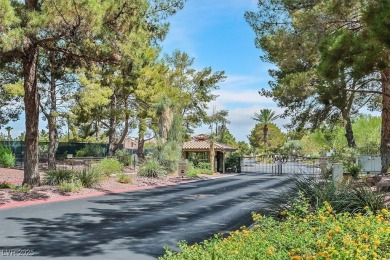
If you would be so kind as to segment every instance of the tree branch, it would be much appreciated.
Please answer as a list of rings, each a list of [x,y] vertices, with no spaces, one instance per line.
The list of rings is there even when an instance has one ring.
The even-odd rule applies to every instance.
[[[103,121],[100,121],[100,122],[104,127],[109,128],[109,125]]]
[[[114,146],[113,150],[116,151],[118,149],[125,139],[129,129],[129,119],[130,117],[128,111],[126,114],[125,121],[125,125],[124,129],[122,133],[122,135],[118,142],[116,142],[116,144]]]
[[[125,1],[119,10],[116,14],[114,14],[113,18],[108,20],[104,22],[105,25],[109,25],[114,24],[117,19],[119,19],[122,14],[124,14],[124,11],[123,11],[127,4],[127,1]]]
[[[39,99],[39,106],[41,110],[41,111],[45,116],[48,121],[49,119],[49,115],[45,110],[42,104],[41,99],[40,97]]]
[[[24,55],[25,54],[21,51],[15,49],[13,50],[12,50],[4,52],[0,51],[0,59],[1,57],[8,58],[22,58]]]
[[[367,90],[350,89],[344,89],[347,91],[354,92],[363,93],[374,94],[378,94],[383,96],[384,95],[390,97],[390,94],[386,94],[381,91]]]
[[[55,52],[60,52],[69,57],[75,58],[78,59],[83,59],[87,61],[102,62],[109,62],[114,64],[118,64],[118,60],[113,57],[106,57],[104,58],[100,57],[100,58],[95,56],[95,57],[82,54],[77,54],[67,49],[62,48],[58,47],[52,47],[45,44],[45,42],[39,42],[38,45],[47,50]]]
[[[67,26],[71,27],[67,20],[65,18],[61,11],[59,10],[55,2],[55,0],[53,3],[55,8],[59,14],[62,18],[64,22]]]

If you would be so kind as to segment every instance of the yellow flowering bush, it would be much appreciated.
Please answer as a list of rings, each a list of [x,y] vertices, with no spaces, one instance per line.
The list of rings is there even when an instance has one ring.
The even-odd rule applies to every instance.
[[[220,235],[216,235],[212,238],[201,243],[190,246],[185,243],[180,243],[181,252],[177,253],[167,250],[165,255],[159,259],[297,259],[390,259],[390,213],[386,209],[373,213],[367,209],[367,214],[335,213],[329,204],[325,203],[324,207],[316,212],[310,213],[303,217],[286,212],[287,218],[281,222],[269,217],[264,217],[258,214],[253,214],[254,225],[249,228],[242,227],[241,229],[231,233],[228,237],[224,238]]]

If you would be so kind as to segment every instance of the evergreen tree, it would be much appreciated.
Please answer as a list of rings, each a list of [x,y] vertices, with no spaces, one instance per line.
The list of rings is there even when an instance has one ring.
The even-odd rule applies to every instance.
[[[255,125],[255,126],[251,131],[250,135],[248,137],[251,147],[255,148],[259,148],[263,150],[263,152],[269,152],[270,150],[276,152],[286,141],[286,137],[277,126],[273,123],[268,123],[268,132],[269,136],[267,144],[263,143],[264,131],[263,133],[264,127],[264,123],[259,123]]]
[[[208,103],[216,99],[216,95],[212,94],[212,91],[219,88],[217,84],[221,82],[226,78],[223,71],[212,72],[212,68],[208,67],[198,71],[193,68],[194,59],[189,57],[186,53],[175,50],[171,56],[166,55],[164,60],[169,69],[167,76],[167,83],[169,90],[168,98],[177,105],[175,107],[176,113],[182,116],[183,122],[187,129],[187,136],[191,133],[193,128],[199,125],[207,119],[206,109],[208,108]]]
[[[311,88],[309,92],[304,89],[300,92],[296,92],[292,97],[319,95],[324,102],[319,104],[328,103],[328,111],[332,111],[332,107],[341,107],[332,104],[344,104],[344,109],[339,109],[346,125],[346,136],[350,138],[348,142],[351,147],[354,143],[351,133],[351,123],[345,116],[359,110],[359,105],[365,105],[373,94],[382,96],[382,136],[381,140],[382,172],[386,172],[390,165],[390,111],[390,63],[388,44],[387,11],[388,1],[376,0],[367,2],[362,0],[289,1],[279,0],[259,0],[259,6],[264,12],[246,14],[246,18],[259,36],[257,42],[258,46],[268,46],[269,61],[283,64],[298,62],[298,66],[293,66],[292,69],[301,68],[305,72],[309,68],[314,68],[315,75],[319,76],[319,80],[310,81],[304,80]],[[286,35],[290,37],[289,41],[284,40],[280,46],[276,40],[278,35]],[[289,72],[288,67],[275,73],[278,78]],[[307,106],[306,114],[310,119],[314,107]],[[349,99],[359,97],[359,101],[350,104]],[[279,91],[288,91],[289,85],[285,85]],[[324,95],[317,91],[322,89],[326,90]],[[306,103],[306,98],[302,98],[301,105]],[[323,115],[329,114],[325,109]],[[338,96],[347,98],[333,98]],[[342,84],[333,84],[341,81]],[[288,62],[283,62],[284,58]],[[326,84],[318,84],[322,82]]]
[[[0,6],[0,62],[2,66],[8,63],[19,63],[21,70],[17,72],[22,75],[24,92],[24,104],[26,117],[25,157],[24,182],[33,186],[39,185],[40,179],[38,168],[38,137],[39,101],[37,83],[37,74],[39,70],[39,54],[41,49],[55,53],[61,53],[70,58],[83,61],[86,66],[93,63],[119,64],[123,61],[131,61],[134,57],[134,48],[143,45],[144,41],[139,41],[145,34],[152,40],[151,34],[159,34],[164,35],[167,29],[167,24],[159,24],[160,19],[175,12],[178,8],[182,7],[183,1],[176,0],[156,1],[137,0],[133,1],[121,0],[108,0],[103,2],[98,0],[64,1],[49,0],[45,1],[36,0],[14,1],[2,0]],[[129,43],[136,43],[135,46]]]

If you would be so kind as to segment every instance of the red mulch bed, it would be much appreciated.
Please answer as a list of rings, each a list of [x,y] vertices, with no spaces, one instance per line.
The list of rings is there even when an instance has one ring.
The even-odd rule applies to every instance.
[[[57,186],[51,186],[45,185],[33,188],[26,192],[17,191],[10,189],[0,189],[0,206],[6,204],[23,201],[28,201],[61,197],[67,196],[92,194],[98,192],[109,192],[130,190],[141,187],[172,185],[177,183],[189,181],[191,179],[183,179],[173,175],[162,178],[149,178],[136,175],[135,171],[130,168],[125,168],[125,173],[131,176],[132,182],[127,184],[117,182],[116,176],[112,176],[105,179],[93,188],[84,188],[79,192],[64,193],[59,190]],[[22,184],[24,174],[22,169],[12,169],[0,168],[0,183],[6,182],[12,184]],[[202,175],[199,179],[206,179],[222,177],[222,175],[218,173],[212,176],[208,175]],[[41,169],[41,179],[44,173]]]

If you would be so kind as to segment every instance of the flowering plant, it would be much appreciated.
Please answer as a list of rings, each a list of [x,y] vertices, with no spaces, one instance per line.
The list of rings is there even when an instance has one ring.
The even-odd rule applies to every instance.
[[[295,214],[291,211],[284,211],[286,218],[281,222],[269,217],[264,217],[258,214],[253,214],[254,225],[250,228],[243,227],[224,238],[219,234],[210,239],[190,246],[185,243],[180,243],[181,252],[177,253],[167,250],[165,255],[160,259],[296,259],[390,259],[390,253],[389,249],[390,243],[390,212],[386,209],[373,213],[366,207],[366,214],[335,213],[329,203],[325,203],[324,207],[315,212],[309,213],[305,216]]]

